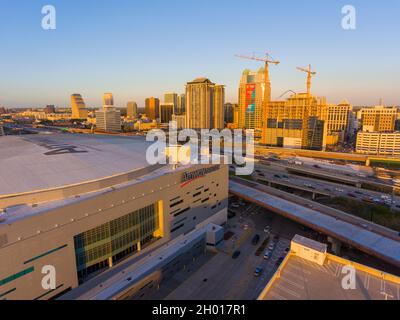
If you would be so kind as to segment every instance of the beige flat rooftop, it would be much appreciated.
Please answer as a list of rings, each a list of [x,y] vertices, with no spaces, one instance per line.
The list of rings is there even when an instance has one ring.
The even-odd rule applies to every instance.
[[[341,263],[339,258],[327,258],[323,266],[317,264],[294,255],[290,255],[287,262],[281,270],[280,276],[273,278],[270,283],[270,288],[260,296],[260,300],[386,300],[400,300],[400,278],[377,272],[370,272],[368,267],[364,267],[360,268],[356,267],[356,290],[345,290],[342,286],[342,280],[346,274],[341,274],[345,264]]]
[[[132,171],[149,166],[145,158],[147,146],[151,144],[142,137],[123,137],[96,135],[66,134],[55,134],[43,135],[4,136],[0,140],[0,195],[16,194],[60,187],[96,180]]]

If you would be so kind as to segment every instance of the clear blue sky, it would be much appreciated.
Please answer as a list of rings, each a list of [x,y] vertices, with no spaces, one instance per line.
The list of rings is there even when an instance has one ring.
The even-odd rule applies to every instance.
[[[227,101],[236,102],[240,75],[244,68],[258,69],[260,64],[235,58],[236,53],[269,52],[283,63],[277,67],[272,67],[271,74],[274,99],[287,90],[303,91],[305,87],[305,75],[295,70],[295,66],[305,66],[310,62],[318,73],[314,81],[313,92],[327,97],[334,104],[346,97],[353,104],[374,104],[382,97],[387,104],[399,104],[400,46],[400,1],[396,0],[328,0],[279,1],[259,0],[156,0],[151,1],[125,0],[0,0],[0,106],[16,107],[41,106],[49,104],[68,107],[70,93],[81,93],[89,106],[100,106],[102,92],[113,92],[117,106],[125,106],[127,100],[136,100],[141,107],[146,96],[161,96],[166,91],[184,92],[185,83],[199,76],[205,76],[218,83],[226,85]],[[57,10],[57,31],[44,31],[41,27],[41,7],[47,4],[53,4]],[[353,4],[357,10],[357,31],[346,31],[341,28],[342,5]]]

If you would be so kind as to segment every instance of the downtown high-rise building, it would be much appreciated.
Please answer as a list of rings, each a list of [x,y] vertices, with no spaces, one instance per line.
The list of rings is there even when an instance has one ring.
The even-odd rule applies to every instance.
[[[104,93],[103,96],[103,106],[112,106],[110,107],[114,106],[114,101],[113,94],[111,93]]]
[[[71,100],[72,118],[75,119],[87,119],[88,113],[87,108],[86,110],[86,105],[81,95],[82,94],[72,94],[71,96]]]
[[[263,112],[264,104],[263,106],[264,92],[264,69],[262,68],[256,72],[246,69],[242,74],[239,90],[239,113],[238,126],[239,128],[254,129],[262,130],[263,120]]]
[[[121,112],[114,107],[114,101],[112,93],[107,93],[103,95],[103,106],[102,110],[96,111],[96,129],[100,131],[107,132],[121,132]]]
[[[211,129],[220,127],[222,121],[222,128],[223,126],[223,120],[224,96],[225,94],[223,85],[216,85],[207,78],[198,78],[186,84],[186,124],[187,128],[196,129]]]
[[[213,102],[214,110],[214,116],[213,114],[214,123],[213,128],[222,130],[225,126],[224,116],[225,94],[225,87],[222,85],[215,85],[214,90],[214,104]]]
[[[178,102],[177,109],[175,111],[176,114],[179,115],[183,115],[186,111],[186,95],[184,94],[180,94],[178,97]]]
[[[127,104],[127,117],[132,119],[137,117],[138,113],[138,108],[137,103],[133,101],[129,101]]]
[[[161,103],[160,106],[160,122],[163,123],[169,123],[171,120],[172,122],[172,117],[174,113],[175,105],[172,103]]]
[[[145,113],[148,118],[152,120],[158,120],[160,116],[159,111],[160,101],[158,98],[150,97],[145,100]]]

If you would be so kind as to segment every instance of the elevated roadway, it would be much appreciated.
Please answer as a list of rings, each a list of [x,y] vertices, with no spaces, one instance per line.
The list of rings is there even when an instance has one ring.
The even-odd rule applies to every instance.
[[[235,178],[230,179],[230,192],[235,195],[247,201],[258,205],[320,232],[389,263],[400,267],[400,237],[396,232],[374,224],[331,208],[327,209],[317,204],[310,205],[305,198],[302,206],[301,198],[270,188],[251,182]]]

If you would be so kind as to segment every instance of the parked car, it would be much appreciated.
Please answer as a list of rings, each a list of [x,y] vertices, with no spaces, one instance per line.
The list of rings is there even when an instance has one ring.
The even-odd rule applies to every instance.
[[[272,251],[275,249],[275,244],[273,241],[269,244],[268,248],[271,252]]]
[[[266,253],[265,251],[264,258],[265,260],[269,260],[271,258],[272,254],[272,252],[271,251],[267,251]]]
[[[263,274],[263,269],[262,267],[258,267],[255,269],[254,276],[258,277],[261,276],[262,272]]]
[[[264,232],[266,233],[270,233],[271,228],[269,227],[271,226],[267,226],[264,228]]]
[[[240,256],[241,252],[239,251],[235,251],[232,256],[233,259],[236,259]]]

